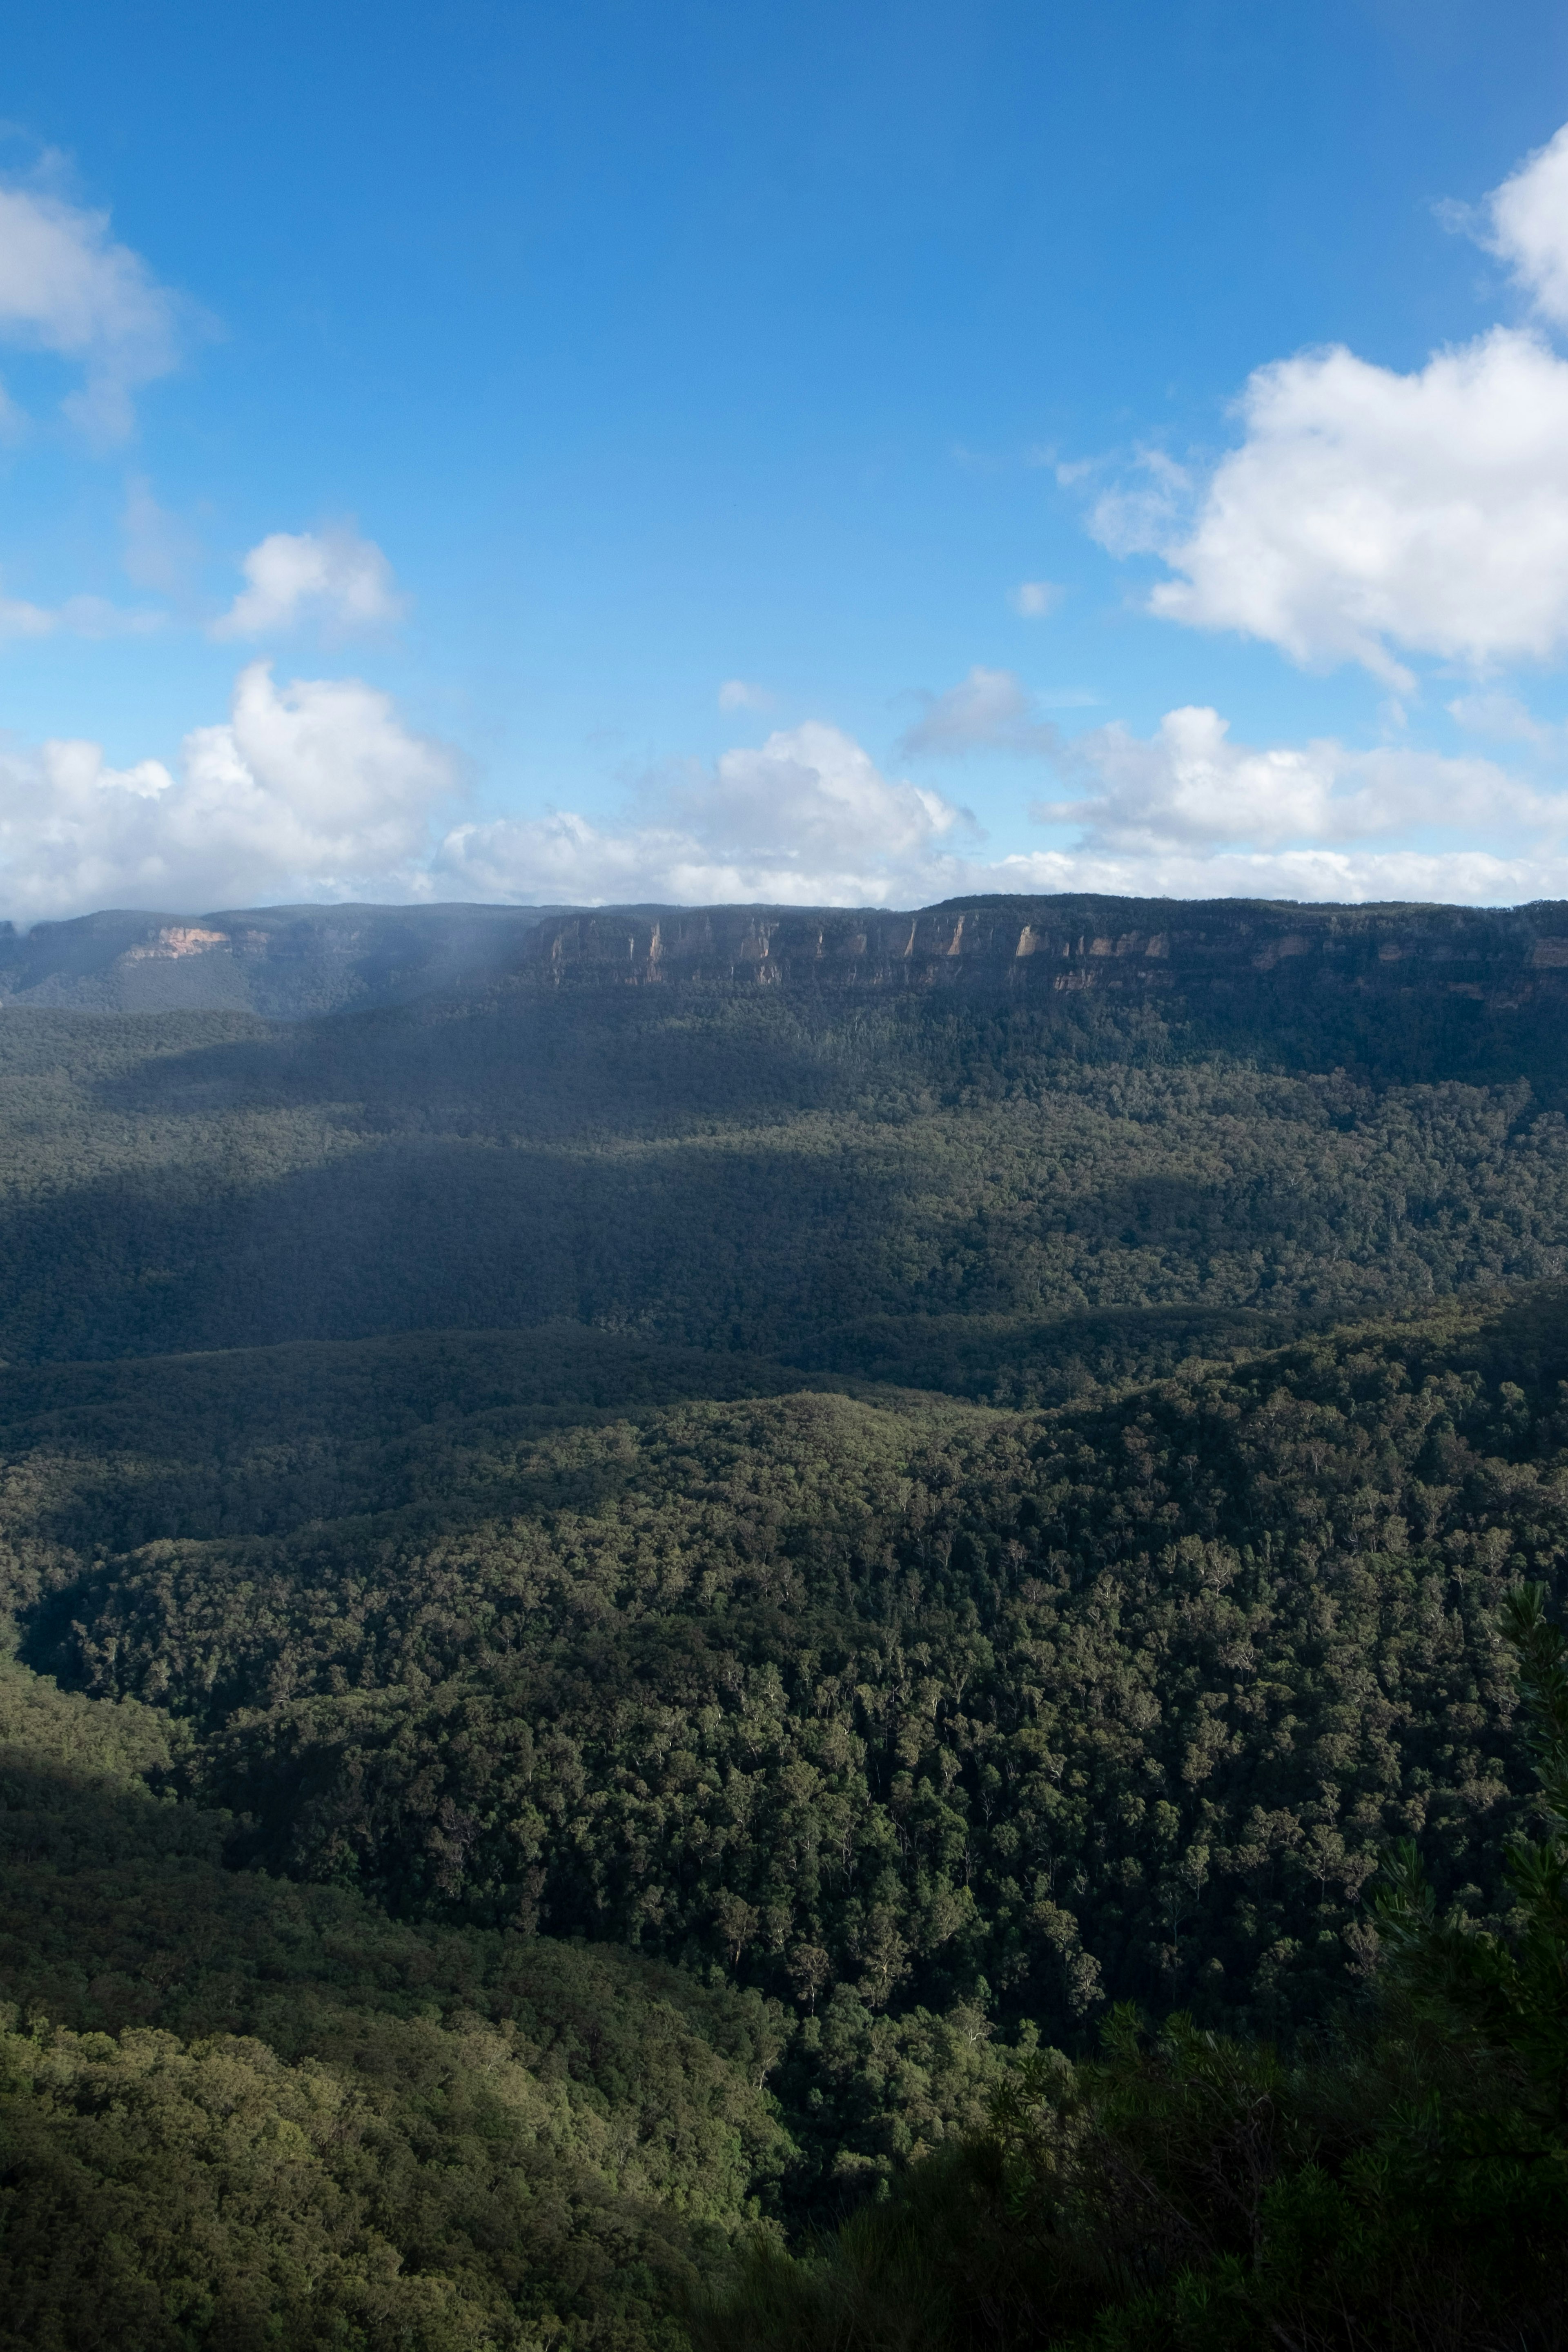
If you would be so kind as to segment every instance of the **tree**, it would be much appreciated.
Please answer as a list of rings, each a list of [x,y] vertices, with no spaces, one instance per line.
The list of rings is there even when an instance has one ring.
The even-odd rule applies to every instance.
[[[1414,1841],[1400,1844],[1373,1907],[1391,1970],[1423,2019],[1459,2045],[1473,2044],[1516,2072],[1519,2088],[1552,2147],[1568,2157],[1568,1635],[1547,1617],[1545,1587],[1526,1583],[1507,1596],[1502,1612],[1502,1634],[1518,1657],[1531,1748],[1547,1826],[1545,1837],[1514,1843],[1505,1870],[1518,1902],[1517,1925],[1506,1936],[1478,1926],[1461,1912],[1441,1917]]]

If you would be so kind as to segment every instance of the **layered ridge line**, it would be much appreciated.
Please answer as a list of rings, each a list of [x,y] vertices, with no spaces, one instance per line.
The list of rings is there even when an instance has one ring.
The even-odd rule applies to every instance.
[[[1399,966],[1446,966],[1449,986],[1483,994],[1508,988],[1534,993],[1541,974],[1568,969],[1568,903],[1552,902],[1504,910],[1411,905],[1353,907],[1226,900],[1194,902],[1087,897],[991,898],[949,902],[913,911],[711,908],[618,908],[553,914],[533,925],[521,944],[521,969],[647,982],[699,977],[774,984],[803,981],[879,986],[939,986],[983,977],[1032,989],[1159,988],[1180,977],[1267,974],[1291,966],[1314,966],[1347,979],[1408,979]]]
[[[1546,901],[1504,910],[1403,903],[1353,906],[1240,900],[1187,901],[1065,895],[965,898],[914,910],[638,905],[589,909],[486,905],[288,907],[198,914],[112,910],[19,931],[0,926],[0,1003],[94,1011],[236,1010],[290,1019],[500,983],[870,988],[884,992],[976,986],[1045,994],[1095,990],[1156,996],[1198,984],[1347,985],[1384,994],[1420,987],[1509,1009],[1568,992],[1568,902]]]

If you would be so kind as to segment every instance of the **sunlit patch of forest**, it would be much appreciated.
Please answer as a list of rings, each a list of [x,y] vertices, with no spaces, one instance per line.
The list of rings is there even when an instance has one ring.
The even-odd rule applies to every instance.
[[[0,1023],[0,1575],[9,1654],[0,1682],[4,2147],[0,2161],[0,2346],[798,2347],[1560,2345],[1568,2196],[1568,1689],[1552,1630],[1568,1537],[1568,1105],[1556,1043],[1426,1020],[1348,1030],[1342,1005],[1205,1007],[706,990],[534,992],[505,987],[285,1026],[241,1014],[6,1012]]]

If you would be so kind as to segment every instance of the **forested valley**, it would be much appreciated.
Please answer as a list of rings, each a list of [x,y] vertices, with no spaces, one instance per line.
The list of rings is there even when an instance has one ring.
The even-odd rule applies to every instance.
[[[1562,2347],[1568,2326],[1568,1676],[1558,1626],[1568,1528],[1568,910],[1205,908],[1037,899],[885,918],[550,917],[481,942],[355,909],[353,935],[256,918],[270,979],[183,948],[242,933],[100,918],[0,957],[0,2346],[64,2352],[322,2346],[450,2352],[948,2352],[951,2347]]]

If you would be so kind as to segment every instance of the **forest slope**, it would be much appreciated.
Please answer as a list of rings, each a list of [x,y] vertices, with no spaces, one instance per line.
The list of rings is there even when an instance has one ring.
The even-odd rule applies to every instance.
[[[240,994],[135,995],[142,966],[216,972],[227,950],[111,919],[15,946],[0,1040],[0,1833],[8,1869],[0,1995],[20,2005],[4,2049],[15,2345],[400,2344],[676,2352],[686,2305],[746,2227],[822,2223],[977,2126],[1043,2037],[1079,2051],[1118,2000],[1289,2037],[1358,1991],[1373,1960],[1365,1892],[1392,1841],[1417,1834],[1442,1896],[1500,1916],[1505,1848],[1534,1801],[1499,1609],[1524,1576],[1561,1595],[1568,1509],[1568,910],[1152,908],[1113,902],[988,901],[895,919],[658,909],[396,925],[384,909],[272,922]]]
[[[1482,1312],[1354,1329],[1037,1415],[874,1391],[746,1395],[668,1402],[691,1364],[677,1359],[658,1393],[647,1349],[589,1336],[441,1340],[436,1378],[408,1340],[209,1363],[207,1416],[180,1410],[188,1364],[100,1373],[90,1402],[24,1412],[6,1427],[13,1607],[24,1659],[81,1692],[165,1710],[180,1738],[155,1780],[235,1814],[231,1859],[371,1895],[399,1916],[612,1939],[762,1991],[818,2035],[833,2017],[852,2040],[876,2016],[972,2009],[1069,2041],[1104,1999],[1131,1997],[1274,2028],[1309,2017],[1355,1979],[1359,1893],[1390,1840],[1419,1830],[1445,1885],[1495,1903],[1499,1851],[1525,1783],[1489,1618],[1510,1579],[1559,1577],[1568,1529],[1562,1295],[1554,1290]],[[855,2115],[836,2112],[826,2166],[858,2144]],[[272,1396],[251,1427],[242,1400]]]

